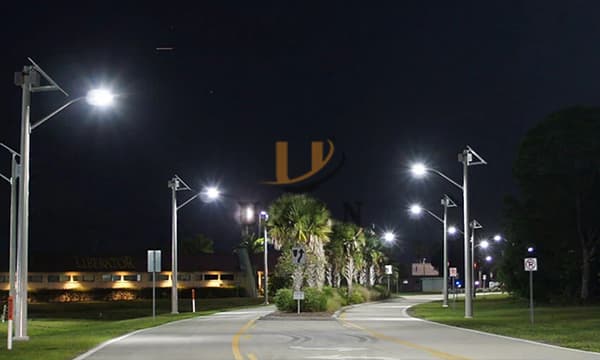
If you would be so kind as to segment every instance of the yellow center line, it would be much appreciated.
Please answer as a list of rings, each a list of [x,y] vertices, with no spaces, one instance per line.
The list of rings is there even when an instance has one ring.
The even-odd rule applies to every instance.
[[[244,358],[241,353],[240,350],[239,345],[241,336],[251,327],[252,327],[257,319],[252,319],[243,326],[234,336],[232,342],[232,350],[235,360],[244,360]],[[250,355],[254,356],[255,355],[249,354],[249,356],[250,360],[255,360],[256,358],[257,357],[251,358],[250,359]]]
[[[248,353],[247,355],[249,360],[258,360],[256,356],[252,353]]]
[[[365,332],[376,338],[392,342],[414,349],[426,352],[432,355],[437,358],[445,360],[470,360],[470,359],[460,356],[447,353],[431,348],[407,341],[403,340],[387,335],[383,334],[367,328],[358,325],[350,322],[344,319],[346,313],[343,313],[339,318],[341,322],[347,325],[355,328]]]

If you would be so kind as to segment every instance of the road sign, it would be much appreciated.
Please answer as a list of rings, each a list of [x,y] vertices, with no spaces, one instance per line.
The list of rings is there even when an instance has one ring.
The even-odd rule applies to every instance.
[[[147,252],[148,272],[161,272],[161,250],[148,250]]]
[[[455,267],[450,267],[449,269],[450,277],[457,277],[457,268]]]
[[[294,264],[297,265],[304,264],[305,262],[306,255],[305,250],[301,247],[293,247],[292,250],[292,256]]]
[[[389,275],[393,274],[393,272],[392,265],[385,265],[385,274]]]
[[[525,271],[537,271],[537,258],[525,258],[524,261],[524,267]]]
[[[304,292],[302,291],[294,291],[293,294],[293,300],[304,300]]]

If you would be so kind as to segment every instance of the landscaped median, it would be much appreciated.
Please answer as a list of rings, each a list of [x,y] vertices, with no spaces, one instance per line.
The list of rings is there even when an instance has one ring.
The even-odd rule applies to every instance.
[[[30,340],[26,342],[13,342],[13,350],[8,351],[6,347],[7,328],[5,323],[0,325],[0,359],[57,360],[71,359],[103,342],[136,330],[147,328],[174,321],[204,315],[212,314],[216,312],[261,304],[264,299],[256,298],[223,298],[221,299],[204,299],[198,300],[197,307],[200,311],[195,313],[187,312],[173,315],[168,313],[170,302],[166,300],[157,301],[158,314],[154,320],[150,315],[152,310],[151,301],[129,301],[74,303],[55,303],[29,304],[30,320],[28,330]],[[179,309],[187,309],[187,303]]]
[[[451,300],[449,308],[442,308],[440,301],[422,304],[410,308],[408,313],[413,316],[444,324],[502,335],[536,341],[549,344],[590,351],[600,352],[600,305],[574,306],[536,305],[534,325],[530,325],[528,301],[511,297],[507,295],[491,295],[478,297],[474,302],[473,319],[464,319],[464,302],[460,299],[454,304]]]

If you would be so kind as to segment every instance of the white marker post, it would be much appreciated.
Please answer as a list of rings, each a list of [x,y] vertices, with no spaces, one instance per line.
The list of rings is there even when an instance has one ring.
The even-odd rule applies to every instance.
[[[533,272],[538,270],[537,269],[537,258],[525,258],[524,261],[524,265],[525,271],[529,272],[530,297],[530,322],[533,326],[534,322],[534,316],[533,293]]]
[[[12,346],[13,326],[13,322],[14,304],[13,297],[9,295],[8,300],[8,319],[7,340],[7,348],[8,350],[12,350]]]
[[[195,289],[193,289],[191,290],[192,296],[192,312],[195,313],[196,311],[196,294]]]
[[[148,250],[147,252],[148,272],[152,272],[152,316],[155,320],[156,312],[156,298],[155,291],[156,287],[155,282],[155,276],[156,272],[161,272],[161,250]]]
[[[297,314],[300,314],[300,301],[303,300],[304,300],[304,292],[302,291],[294,291],[293,294],[293,299],[296,300],[297,300]]]

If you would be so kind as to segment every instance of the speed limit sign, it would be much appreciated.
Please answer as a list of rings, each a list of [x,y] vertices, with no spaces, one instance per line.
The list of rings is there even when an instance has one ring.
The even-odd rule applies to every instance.
[[[525,271],[537,271],[537,258],[525,258],[524,261],[524,267]]]

